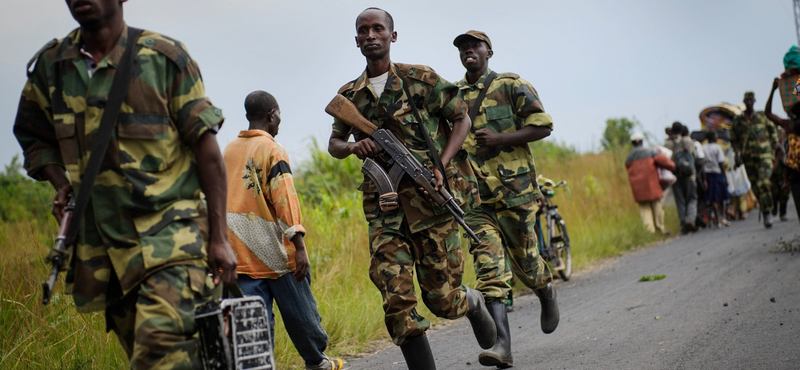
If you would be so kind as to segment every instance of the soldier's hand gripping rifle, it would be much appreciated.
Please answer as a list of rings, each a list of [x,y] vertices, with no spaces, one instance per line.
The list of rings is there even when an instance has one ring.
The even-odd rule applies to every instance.
[[[480,242],[479,238],[467,225],[463,218],[464,213],[444,186],[435,191],[436,179],[432,172],[418,161],[400,141],[389,131],[385,129],[379,129],[368,120],[361,115],[356,106],[342,95],[337,94],[325,109],[327,113],[346,124],[359,130],[368,135],[385,153],[384,158],[388,157],[387,163],[391,166],[388,175],[383,168],[370,158],[365,159],[361,171],[371,179],[378,189],[380,196],[379,202],[382,211],[389,211],[398,207],[397,186],[404,175],[408,175],[416,185],[425,190],[436,204],[448,210],[474,241]]]
[[[75,197],[71,194],[62,217],[58,234],[55,241],[55,245],[48,256],[47,261],[51,263],[51,270],[48,280],[42,283],[43,293],[42,302],[45,306],[49,303],[54,285],[55,285],[59,272],[66,270],[64,265],[68,260],[68,247],[66,239],[68,229],[74,213],[75,203]]]

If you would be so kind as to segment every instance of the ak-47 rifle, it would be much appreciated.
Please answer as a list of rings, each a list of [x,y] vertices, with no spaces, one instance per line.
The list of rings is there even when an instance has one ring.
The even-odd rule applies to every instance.
[[[42,283],[43,293],[42,302],[45,306],[49,303],[54,285],[55,285],[57,278],[59,272],[64,270],[62,264],[66,261],[68,247],[66,239],[68,229],[73,217],[75,205],[75,197],[71,194],[67,203],[64,214],[61,220],[59,231],[55,241],[55,246],[47,258],[51,265],[51,270],[48,280]]]
[[[397,208],[398,203],[397,186],[404,175],[408,175],[416,185],[424,189],[436,204],[448,210],[474,241],[480,242],[479,238],[463,219],[464,212],[456,203],[454,199],[444,186],[435,191],[436,178],[430,170],[419,162],[399,140],[389,131],[385,129],[379,129],[372,123],[360,114],[356,106],[342,95],[337,94],[325,109],[326,113],[368,135],[384,152],[387,164],[391,166],[388,175],[383,168],[370,158],[365,159],[361,171],[371,179],[378,189],[380,196],[379,203],[382,211],[388,211]]]

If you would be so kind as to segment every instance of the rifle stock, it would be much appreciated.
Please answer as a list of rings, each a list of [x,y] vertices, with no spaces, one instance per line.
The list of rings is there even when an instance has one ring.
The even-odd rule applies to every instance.
[[[348,125],[357,129],[370,136],[379,128],[362,116],[355,105],[345,97],[339,94],[337,94],[325,108],[325,112],[342,121]]]

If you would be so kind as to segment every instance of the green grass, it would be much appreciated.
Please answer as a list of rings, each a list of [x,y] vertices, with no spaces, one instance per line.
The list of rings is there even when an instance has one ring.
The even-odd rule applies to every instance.
[[[41,282],[46,276],[48,269],[43,259],[53,239],[41,235],[52,235],[58,230],[54,221],[50,224],[40,226],[35,222],[15,222],[3,223],[0,229],[0,369],[123,369],[128,367],[125,356],[114,335],[105,334],[103,314],[78,315],[75,311],[70,297],[56,293],[48,306],[41,305]],[[63,281],[59,281],[56,292],[62,292]]]
[[[335,356],[349,356],[367,350],[375,343],[388,343],[382,312],[380,294],[368,278],[369,255],[366,224],[361,207],[360,193],[354,190],[362,178],[358,159],[335,160],[315,146],[311,148],[312,159],[296,168],[297,185],[303,208],[304,225],[307,230],[306,242],[312,262],[312,287],[330,342],[327,354]],[[76,314],[69,296],[57,295],[49,306],[41,306],[41,284],[49,270],[43,259],[53,242],[56,226],[54,220],[41,221],[41,209],[31,221],[4,221],[0,227],[0,369],[124,369],[129,366],[115,336],[105,333],[102,313],[83,315]],[[537,172],[555,180],[567,179],[572,195],[559,191],[554,199],[568,226],[572,243],[573,265],[576,270],[586,269],[600,260],[619,255],[628,250],[660,240],[660,236],[647,233],[641,225],[636,204],[633,200],[623,163],[624,153],[611,153],[576,155],[573,151],[548,147],[546,151],[554,155],[537,157]],[[285,332],[282,322],[277,318],[275,355],[280,369],[301,369],[303,364]],[[465,284],[474,284],[472,262],[465,249]],[[666,209],[667,228],[677,232],[677,218],[672,209]],[[419,311],[436,325],[439,321],[421,304]],[[15,199],[0,197],[0,206]],[[63,292],[63,282],[58,282],[56,293]]]

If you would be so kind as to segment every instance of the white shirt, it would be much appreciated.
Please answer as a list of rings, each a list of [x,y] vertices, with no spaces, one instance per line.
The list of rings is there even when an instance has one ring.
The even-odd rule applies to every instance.
[[[388,71],[383,74],[379,76],[372,78],[368,78],[369,82],[373,87],[379,99],[381,95],[385,88],[386,83],[388,79]]]
[[[710,173],[721,173],[720,169],[719,164],[724,164],[725,160],[725,157],[721,147],[715,143],[707,143],[702,146],[702,148],[705,153],[705,158],[702,163],[704,167],[705,172]]]

